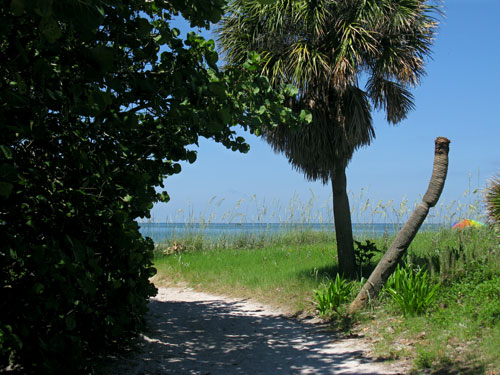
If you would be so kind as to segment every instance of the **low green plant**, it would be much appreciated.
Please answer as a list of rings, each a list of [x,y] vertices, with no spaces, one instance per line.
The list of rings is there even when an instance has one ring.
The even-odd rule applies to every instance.
[[[340,306],[348,300],[352,290],[352,284],[338,274],[337,274],[334,280],[330,280],[328,284],[321,289],[314,291],[314,297],[316,301],[316,306],[320,315],[327,315],[333,312],[338,313]]]
[[[362,277],[363,267],[369,265],[373,257],[379,253],[383,252],[377,248],[375,242],[366,239],[365,244],[359,241],[355,241],[355,257],[356,263],[359,268],[360,272],[360,276]]]
[[[432,368],[434,360],[435,361],[436,361],[436,357],[435,353],[430,352],[426,351],[417,350],[417,355],[415,359],[414,364],[418,369],[428,369]]]
[[[406,263],[402,268],[399,264],[395,271],[390,277],[387,282],[385,289],[392,299],[397,305],[405,316],[409,316],[420,315],[426,312],[428,308],[434,301],[436,297],[436,292],[441,284],[434,284],[430,278],[427,271],[422,268],[415,271],[412,265]]]

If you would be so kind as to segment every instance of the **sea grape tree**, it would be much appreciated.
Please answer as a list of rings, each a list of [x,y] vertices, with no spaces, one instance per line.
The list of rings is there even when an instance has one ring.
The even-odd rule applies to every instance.
[[[197,143],[200,136],[210,138],[233,150],[245,152],[249,149],[243,138],[236,135],[233,127],[238,124],[253,131],[263,123],[299,123],[299,117],[281,105],[290,89],[272,90],[267,79],[256,74],[257,56],[251,54],[243,69],[219,70],[213,42],[190,32],[183,41],[171,23],[172,18],[180,14],[190,21],[192,27],[206,28],[221,17],[224,0],[195,1],[93,0],[41,1],[14,0],[3,2],[0,8],[0,61],[3,69],[0,81],[0,212],[0,367],[11,364],[25,367],[23,372],[52,373],[82,367],[81,360],[90,353],[119,342],[143,327],[148,298],[156,293],[149,279],[156,272],[152,266],[152,240],[142,237],[135,219],[148,216],[154,202],[169,200],[166,192],[157,192],[166,177],[181,172],[179,161],[195,162],[197,154],[186,147]]]

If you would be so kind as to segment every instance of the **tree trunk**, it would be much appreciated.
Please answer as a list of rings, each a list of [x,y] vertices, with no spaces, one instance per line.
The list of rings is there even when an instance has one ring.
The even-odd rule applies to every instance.
[[[346,187],[346,181],[345,166],[340,166],[334,171],[332,181],[334,219],[337,245],[339,273],[345,277],[353,279],[356,275],[356,268],[353,243],[352,227],[351,220],[351,215]]]
[[[433,171],[429,186],[421,202],[416,208],[406,223],[396,237],[390,248],[385,254],[376,267],[354,301],[350,304],[350,312],[352,313],[364,307],[368,302],[376,297],[389,277],[394,271],[399,262],[427,216],[430,207],[435,206],[440,196],[443,189],[447,173],[448,165],[449,139],[442,137],[438,137],[435,141],[435,153]]]

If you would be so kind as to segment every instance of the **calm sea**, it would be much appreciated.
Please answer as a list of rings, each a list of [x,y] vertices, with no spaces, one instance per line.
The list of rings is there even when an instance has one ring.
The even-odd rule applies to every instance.
[[[152,238],[155,243],[159,243],[182,237],[201,234],[205,237],[214,239],[223,236],[256,235],[270,235],[282,233],[293,230],[314,231],[334,231],[334,225],[314,223],[302,224],[255,223],[244,223],[240,224],[232,223],[191,224],[179,223],[139,223],[141,232],[146,236]],[[374,237],[381,236],[385,233],[391,235],[400,229],[402,225],[387,223],[374,223],[370,224],[353,224],[353,234],[358,237]],[[437,230],[443,226],[439,224],[423,224],[419,231],[432,231]]]

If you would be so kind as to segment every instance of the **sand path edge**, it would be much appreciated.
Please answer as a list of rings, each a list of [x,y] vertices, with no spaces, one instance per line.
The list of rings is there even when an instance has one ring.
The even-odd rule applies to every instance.
[[[373,360],[367,356],[369,344],[361,338],[341,338],[326,330],[324,326],[287,319],[282,311],[251,300],[217,296],[195,291],[189,288],[168,287],[158,289],[158,294],[151,299],[147,320],[149,329],[136,340],[132,351],[119,356],[106,358],[95,373],[102,375],[144,375],[175,374],[210,375],[257,374],[268,375],[291,374],[326,374],[392,375],[408,373],[403,363],[396,362],[386,363]]]

